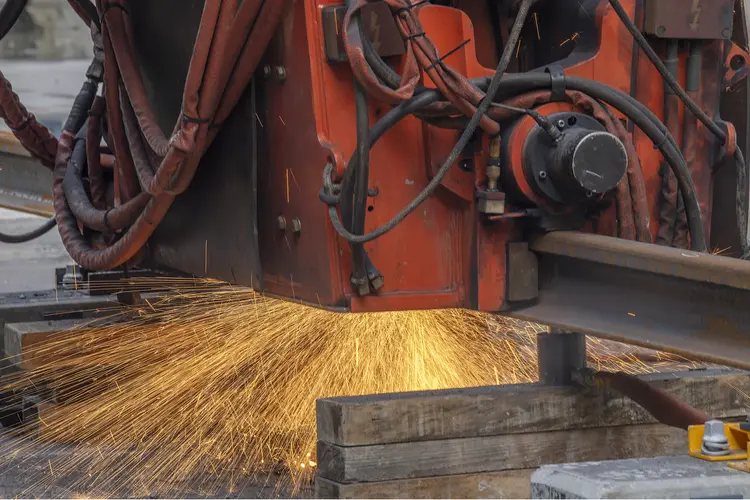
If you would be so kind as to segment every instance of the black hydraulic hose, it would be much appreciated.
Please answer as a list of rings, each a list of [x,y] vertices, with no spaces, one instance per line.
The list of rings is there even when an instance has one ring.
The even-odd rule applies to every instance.
[[[70,112],[63,127],[63,130],[75,133],[81,130],[88,118],[88,113],[92,106],[98,90],[98,84],[91,80],[86,80],[83,84],[81,89],[75,99]]]
[[[377,52],[364,27],[364,21],[361,14],[357,21],[357,27],[360,31],[360,38],[362,42],[362,46],[365,59],[375,75],[384,83],[393,89],[397,89],[401,84],[401,76],[384,61]],[[348,3],[354,3],[349,0]]]
[[[29,0],[7,0],[0,10],[0,40],[2,40],[9,32],[16,23],[23,12]]]
[[[523,0],[513,26],[509,39],[495,73],[490,82],[486,97],[480,104],[473,117],[444,163],[425,189],[401,211],[387,223],[379,228],[365,235],[355,235],[348,231],[341,223],[335,205],[329,206],[329,214],[334,227],[341,236],[351,243],[365,243],[373,240],[388,232],[398,225],[435,191],[461,153],[469,143],[478,127],[481,119],[487,112],[492,103],[492,96],[496,94],[512,57],[531,7],[537,0]]]
[[[690,172],[680,150],[676,145],[674,140],[664,126],[650,110],[631,96],[616,89],[594,81],[578,77],[566,77],[566,86],[572,90],[578,90],[612,106],[630,118],[652,141],[661,152],[677,178],[685,206],[691,238],[692,249],[701,252],[707,252],[708,248],[699,203]],[[535,87],[547,87],[551,84],[549,77],[545,75],[534,76],[538,83]]]
[[[610,105],[624,114],[647,135],[662,153],[671,169],[675,172],[685,203],[691,237],[692,248],[697,251],[707,252],[707,246],[700,209],[691,177],[681,153],[674,140],[659,120],[646,106],[627,94],[598,82],[578,77],[566,77],[566,86],[571,90],[578,90]],[[424,90],[411,99],[395,107],[374,126],[371,132],[371,146],[375,143],[384,133],[405,117],[432,103],[442,100],[440,93],[434,90]],[[522,93],[549,88],[551,84],[549,75],[539,72],[510,75],[506,75],[497,91],[490,94],[500,101]],[[434,191],[442,178],[437,181],[440,171],[423,192],[393,220],[378,230],[357,238],[365,242],[373,240],[390,230],[412,211],[415,203],[419,204]],[[334,206],[328,209],[333,223],[341,236],[348,240],[353,235],[342,228]],[[479,88],[486,88],[486,79],[474,81]],[[350,165],[357,159],[352,157]]]
[[[706,252],[708,248],[699,205],[692,178],[682,154],[674,139],[651,110],[628,94],[593,80],[572,76],[566,78],[566,86],[571,90],[578,90],[610,105],[630,118],[649,138],[661,152],[677,178],[685,206],[691,238],[692,249],[701,252]],[[515,83],[528,91],[549,88],[551,84],[549,75],[538,73],[525,73],[517,76]]]
[[[352,175],[349,176],[346,183],[342,183],[342,214],[345,221],[351,221],[350,229],[356,234],[361,234],[365,233],[368,196],[370,149],[370,128],[368,95],[366,90],[355,77],[354,83],[356,114],[357,147],[354,155],[359,160],[348,169],[354,176],[354,200],[352,209]],[[374,266],[363,244],[355,243],[350,243],[352,255],[352,282],[361,294],[365,287],[369,287],[369,280],[380,276],[380,272]],[[378,66],[379,70],[376,75],[383,74],[383,67],[389,70],[388,74],[394,81],[393,88],[398,88],[400,77],[380,58],[366,33],[361,13],[357,13],[355,22],[349,29],[358,30],[367,62],[372,66]],[[351,9],[354,4],[354,0],[346,0],[347,9]]]
[[[677,194],[672,192],[674,180],[674,175],[662,165],[659,214],[659,224],[656,243],[663,246],[672,246],[675,238],[675,228],[677,216]],[[673,137],[679,123],[679,99],[664,80],[664,125]],[[675,39],[667,41],[667,54],[664,64],[670,74],[676,78],[679,72],[679,40]]]
[[[101,23],[100,16],[95,5],[89,0],[73,0],[77,6],[86,12],[92,21],[97,27],[101,31]]]
[[[690,97],[680,86],[678,81],[669,71],[666,67],[622,6],[619,0],[609,0],[610,4],[622,22],[634,38],[636,42],[643,51],[672,90],[692,113],[721,141],[722,145],[726,143],[727,138],[725,133]]]
[[[664,66],[658,56],[624,9],[618,0],[609,0],[610,4],[620,19],[669,86],[691,112],[712,134],[718,138],[722,145],[726,145],[727,137],[723,129],[704,112],[686,92]],[[750,208],[748,201],[748,194],[743,194],[740,198],[740,193],[746,193],[750,187],[747,182],[750,176],[748,172],[749,167],[744,161],[744,156],[741,151],[733,155],[737,166],[737,214],[742,253],[746,255],[750,254],[750,235],[748,234],[750,229],[747,225],[748,217],[747,213]],[[683,198],[683,203],[687,202]]]
[[[736,212],[737,216],[737,223],[741,245],[742,258],[746,259],[750,258],[750,228],[748,225],[748,211],[750,211],[750,195],[748,183],[748,177],[747,164],[740,148],[736,147],[733,157],[737,166],[737,187],[736,196],[737,208]]]
[[[357,31],[362,44],[362,49],[367,63],[371,68],[374,74],[384,83],[393,89],[397,89],[400,85],[401,80],[401,76],[388,65],[380,56],[374,46],[367,33],[362,16],[360,14],[348,29],[353,29]],[[356,0],[346,0],[345,4],[348,10],[352,9],[356,4]]]
[[[366,90],[356,78],[354,80],[355,90],[357,153],[358,160],[356,166],[354,184],[354,200],[352,212],[352,221],[351,226],[353,234],[364,235],[367,211],[370,155],[370,131],[368,95]],[[353,262],[353,282],[360,287],[367,283],[367,268],[365,251],[362,243],[352,243],[351,247]]]
[[[56,225],[56,218],[52,217],[39,227],[27,233],[16,235],[11,235],[0,232],[0,243],[11,244],[19,244],[29,242],[42,236],[52,230]]]

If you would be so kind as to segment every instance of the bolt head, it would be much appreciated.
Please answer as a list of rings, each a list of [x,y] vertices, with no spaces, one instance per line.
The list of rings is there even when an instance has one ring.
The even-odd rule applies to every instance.
[[[728,28],[725,28],[722,32],[722,36],[727,39],[731,38],[732,32],[732,30]]]
[[[296,217],[292,219],[292,231],[296,234],[300,233],[302,228],[302,224],[300,219]]]
[[[264,77],[268,78],[271,76],[272,70],[271,66],[270,65],[266,65],[263,67],[263,71]]]
[[[371,283],[372,287],[376,290],[380,290],[384,285],[384,279],[382,276],[378,276],[373,279],[372,279]]]
[[[548,175],[546,171],[540,171],[538,175],[539,179],[544,180],[546,179]]]
[[[286,220],[284,216],[278,216],[277,219],[277,226],[279,230],[285,230],[287,226],[287,224]]]
[[[658,26],[656,31],[658,36],[663,36],[666,32],[666,27],[662,26]]]
[[[282,66],[276,66],[275,71],[276,77],[281,81],[285,81],[287,77],[287,73],[285,68]]]
[[[710,435],[717,435],[724,434],[724,422],[717,420],[712,420],[705,423],[705,434]]]
[[[723,422],[718,420],[712,420],[705,423],[703,441],[704,444],[713,446],[714,447],[728,447],[728,440],[725,431]]]
[[[558,126],[558,128],[562,129],[566,127],[566,123],[565,120],[559,120],[557,124]]]

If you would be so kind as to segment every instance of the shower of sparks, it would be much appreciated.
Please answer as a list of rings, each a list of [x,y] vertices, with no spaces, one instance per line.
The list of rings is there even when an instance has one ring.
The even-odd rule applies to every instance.
[[[198,479],[201,491],[213,497],[219,491],[235,490],[267,473],[280,473],[296,486],[305,485],[315,472],[315,400],[324,397],[532,382],[536,380],[536,336],[544,328],[482,313],[456,310],[355,314],[338,314],[259,296],[254,291],[207,282],[198,287],[151,298],[143,305],[118,314],[111,326],[87,326],[60,333],[28,354],[41,365],[20,380],[6,374],[2,392],[47,386],[57,395],[59,404],[47,406],[39,437],[27,446],[72,445],[76,451],[48,464],[54,475],[40,475],[35,484],[52,483],[64,477],[76,476],[74,491],[110,495],[123,490],[174,497],[186,495],[185,484]],[[693,366],[681,358],[589,339],[589,363],[593,368],[634,373]],[[178,287],[179,280],[129,280],[124,288],[147,292],[148,287]]]

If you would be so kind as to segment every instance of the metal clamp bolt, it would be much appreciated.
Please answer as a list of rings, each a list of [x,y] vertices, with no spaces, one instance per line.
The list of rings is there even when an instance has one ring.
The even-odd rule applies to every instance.
[[[281,215],[277,217],[277,225],[278,229],[282,231],[286,230],[287,225],[286,218],[282,215]]]
[[[82,273],[79,267],[73,264],[66,266],[66,270],[64,275],[62,279],[62,284],[64,289],[76,289],[81,288],[84,284],[84,278]]]
[[[298,234],[301,232],[302,226],[301,220],[297,217],[292,218],[292,229],[293,233]]]
[[[705,423],[703,442],[701,452],[706,455],[713,456],[722,456],[730,454],[730,446],[724,428],[724,422],[717,420],[712,420]]]

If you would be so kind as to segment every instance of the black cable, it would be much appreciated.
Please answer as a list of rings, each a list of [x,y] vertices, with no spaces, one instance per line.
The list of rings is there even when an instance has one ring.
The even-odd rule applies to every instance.
[[[366,90],[356,78],[354,79],[355,93],[357,149],[358,161],[356,165],[354,184],[354,200],[351,226],[353,234],[364,235],[367,210],[370,155],[370,132],[368,95]],[[362,288],[368,283],[367,276],[367,266],[365,250],[362,243],[351,243],[353,266],[353,273],[352,280],[355,286]],[[347,197],[347,192],[341,194]]]
[[[750,227],[748,227],[748,211],[750,211],[750,195],[748,183],[748,177],[747,164],[740,148],[736,147],[733,157],[736,163],[737,177],[736,197],[737,207],[736,213],[737,215],[737,223],[741,247],[742,258],[746,259],[750,258],[750,245],[747,243],[750,238]]]
[[[669,86],[696,118],[718,138],[722,145],[726,145],[727,137],[723,129],[702,110],[679,85],[678,81],[668,70],[661,61],[658,56],[624,9],[618,0],[609,0],[610,4],[620,19]],[[748,172],[749,166],[744,162],[744,154],[740,151],[735,153],[734,157],[737,164],[737,220],[742,252],[744,256],[750,254],[750,237],[748,223],[748,210],[750,210],[750,201],[747,194],[739,195],[749,190],[748,181],[750,176]]]
[[[685,202],[691,236],[692,248],[698,251],[707,251],[707,245],[704,230],[693,182],[684,159],[674,140],[660,121],[647,107],[627,94],[599,82],[577,77],[567,77],[566,86],[571,90],[577,90],[605,102],[624,114],[638,126],[660,150],[677,177]],[[398,122],[421,108],[442,100],[440,93],[435,90],[425,90],[409,100],[395,107],[378,122],[371,131],[371,146]],[[495,100],[504,100],[519,94],[537,90],[548,89],[551,84],[549,75],[540,72],[506,75],[495,94]],[[404,213],[416,203],[421,203],[436,188],[440,180],[435,182],[436,176],[419,197],[402,211],[396,218],[375,232],[359,237],[371,241],[384,234],[397,225],[410,212]],[[342,231],[334,205],[329,213],[334,224],[341,236],[348,240],[351,233]],[[473,82],[480,88],[486,88],[486,80]],[[350,165],[356,161],[356,157],[352,157]]]
[[[368,94],[360,82],[355,77],[354,82],[356,114],[357,147],[354,155],[358,160],[347,169],[350,173],[345,184],[343,181],[340,197],[343,201],[341,210],[344,221],[349,222],[351,230],[356,234],[365,233],[368,196],[370,149],[370,128]],[[360,294],[364,294],[365,287],[369,290],[370,282],[382,276],[372,262],[362,243],[349,243],[352,254],[352,282]],[[389,84],[394,88],[398,87],[400,78],[380,57],[366,34],[361,13],[356,13],[353,25],[347,28],[359,34],[368,64],[381,66],[380,73],[384,73],[382,67],[386,67],[395,83]],[[346,4],[348,9],[353,8],[354,0],[347,0]]]
[[[662,153],[678,180],[686,210],[691,237],[692,248],[697,251],[706,252],[708,248],[699,204],[692,179],[684,158],[674,139],[661,121],[655,116],[651,110],[628,94],[596,81],[571,76],[566,78],[566,86],[572,90],[578,90],[610,105],[630,118],[650,139]],[[541,73],[526,73],[517,75],[510,83],[527,91],[550,88],[551,83],[549,76]],[[498,99],[497,93],[494,99]]]
[[[52,230],[56,225],[56,218],[52,217],[39,227],[29,232],[17,235],[11,235],[0,232],[0,243],[11,244],[17,244],[29,242],[42,236]]]
[[[9,32],[16,23],[23,12],[29,0],[7,0],[0,11],[0,40],[2,40]]]
[[[329,206],[329,215],[334,227],[341,236],[351,243],[365,243],[373,240],[388,232],[398,225],[435,191],[459,156],[472,138],[482,118],[486,113],[493,101],[492,97],[496,94],[512,57],[530,9],[537,0],[523,0],[513,26],[509,39],[495,73],[491,80],[486,96],[480,104],[473,117],[444,163],[425,189],[411,202],[386,224],[368,234],[356,235],[348,231],[341,223],[335,205]]]
[[[610,4],[622,22],[626,27],[640,47],[672,90],[692,113],[721,141],[722,145],[726,143],[727,138],[724,132],[690,97],[680,86],[679,83],[666,67],[622,6],[619,0],[609,0]]]
[[[690,172],[679,148],[676,147],[674,139],[654,114],[649,109],[626,93],[597,82],[578,77],[566,77],[566,86],[572,90],[578,90],[610,105],[627,116],[646,134],[659,149],[677,178],[685,206],[691,238],[692,249],[705,253],[708,249],[699,203]],[[551,84],[548,76],[535,77],[540,84],[546,86]]]
[[[73,0],[81,9],[85,11],[97,27],[101,31],[101,22],[99,14],[95,5],[89,0]]]
[[[401,76],[394,70],[381,58],[369,37],[364,27],[364,21],[360,15],[357,21],[357,27],[360,32],[360,38],[362,42],[362,46],[365,59],[375,75],[384,83],[393,89],[399,88],[401,84]]]

